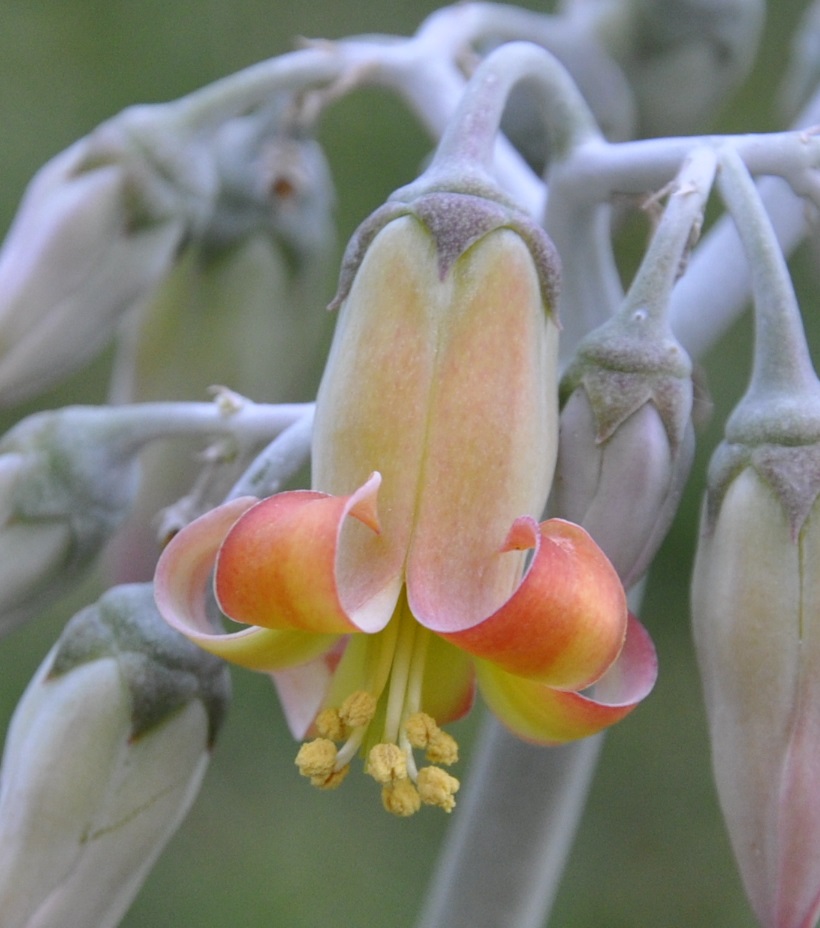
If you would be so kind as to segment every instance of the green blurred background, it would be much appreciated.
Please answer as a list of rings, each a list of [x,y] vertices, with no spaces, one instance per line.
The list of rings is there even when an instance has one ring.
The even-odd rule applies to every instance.
[[[321,794],[302,783],[293,765],[295,747],[287,733],[272,689],[263,677],[236,671],[234,705],[197,804],[151,876],[124,924],[130,928],[214,928],[218,926],[312,928],[334,922],[361,928],[412,927],[447,823],[445,816],[429,809],[409,821],[397,821],[382,812],[374,785],[355,773],[336,794]],[[748,368],[748,331],[740,324],[719,349],[720,365],[706,363],[716,414],[701,434],[699,459],[676,527],[656,561],[642,615],[657,641],[661,664],[660,682],[650,700],[608,737],[581,831],[551,923],[559,928],[622,928],[706,925],[749,928],[754,924],[742,894],[711,786],[703,713],[688,629],[687,586],[705,463],[720,434],[720,424],[742,388]],[[258,60],[288,50],[295,35],[332,37],[369,32],[409,33],[436,4],[414,0],[316,0],[309,4],[292,0],[3,0],[0,15],[0,229],[6,229],[26,182],[41,163],[107,117],[131,103],[168,100]],[[405,108],[385,93],[366,91],[344,101],[324,118],[322,132],[337,183],[340,242],[393,188],[411,179],[429,144]],[[734,132],[781,127],[770,101],[803,0],[771,2],[765,44],[754,76],[717,126]],[[91,583],[50,615],[3,641],[0,722],[4,727],[25,684],[66,619],[95,592]],[[44,400],[46,405],[103,400],[108,367],[105,357]],[[806,249],[793,262],[814,338],[812,256]],[[477,724],[474,716],[455,733],[468,745]],[[644,240],[642,229],[624,247],[626,256]],[[4,428],[35,404],[2,419]]]

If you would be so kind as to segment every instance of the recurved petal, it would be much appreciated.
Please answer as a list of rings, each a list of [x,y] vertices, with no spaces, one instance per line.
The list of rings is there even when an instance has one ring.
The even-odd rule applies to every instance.
[[[491,662],[508,673],[559,688],[576,690],[590,685],[601,677],[617,657],[623,645],[627,627],[627,608],[624,590],[613,567],[586,531],[573,523],[555,519],[539,524],[528,516],[516,520],[505,544],[505,551],[535,549],[531,565],[516,591],[495,613],[473,627],[452,633],[440,633],[445,639],[478,658]]]
[[[390,620],[401,586],[401,573],[385,578],[380,571],[368,572],[364,567],[346,582],[341,582],[337,563],[344,523],[350,516],[374,534],[380,532],[375,502],[382,477],[376,472],[350,496],[334,496],[314,491],[293,491],[274,495],[248,510],[229,531],[219,550],[214,583],[217,599],[225,614],[239,622],[275,629],[288,629],[323,634],[342,634],[360,631],[379,631]]]
[[[244,497],[225,504],[197,519],[171,540],[159,560],[155,577],[155,598],[160,612],[169,624],[205,650],[227,660],[253,670],[274,671],[310,660],[328,649],[335,640],[333,636],[251,627],[232,633],[217,633],[208,612],[211,575],[219,548],[226,534],[241,516],[258,502],[255,498]]]
[[[629,615],[626,640],[618,659],[595,687],[594,695],[557,690],[535,681],[514,676],[485,661],[476,662],[480,690],[489,707],[505,725],[520,737],[533,742],[548,745],[579,739],[596,733],[619,721],[633,710],[652,689],[657,675],[656,654],[649,635],[637,619]]]

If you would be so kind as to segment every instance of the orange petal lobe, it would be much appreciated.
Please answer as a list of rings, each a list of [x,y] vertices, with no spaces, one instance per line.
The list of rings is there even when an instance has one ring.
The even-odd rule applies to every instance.
[[[217,508],[197,519],[174,537],[160,557],[155,577],[155,598],[160,612],[170,625],[204,649],[222,658],[254,670],[272,671],[304,662],[326,651],[335,640],[332,636],[309,635],[299,632],[283,632],[257,628],[246,628],[234,633],[221,633],[209,610],[211,574],[220,545],[226,534],[239,518],[258,502],[255,498],[240,498]]]
[[[478,680],[482,695],[490,708],[507,727],[520,737],[532,742],[546,745],[563,743],[592,735],[621,720],[652,690],[657,673],[656,654],[650,638],[641,624],[630,614],[626,640],[619,658],[597,685],[591,695],[557,690],[535,681],[516,677],[485,661],[477,661]]]
[[[227,534],[217,557],[215,588],[220,607],[235,621],[275,629],[289,629],[321,634],[341,634],[362,630],[363,623],[374,623],[367,631],[375,630],[390,619],[389,604],[382,603],[377,591],[365,589],[358,602],[343,603],[337,579],[337,555],[342,527],[348,516],[364,523],[372,532],[378,528],[375,500],[380,481],[379,474],[375,474],[351,496],[333,496],[312,491],[296,491],[281,493],[259,503],[244,514]]]
[[[589,685],[602,676],[617,657],[623,645],[627,627],[626,597],[619,579],[609,561],[585,531],[577,525],[557,519],[538,524],[528,516],[515,521],[504,550],[535,549],[530,568],[514,593],[495,613],[473,627],[451,633],[440,633],[445,639],[478,658],[491,662],[506,672],[557,688],[577,690]]]

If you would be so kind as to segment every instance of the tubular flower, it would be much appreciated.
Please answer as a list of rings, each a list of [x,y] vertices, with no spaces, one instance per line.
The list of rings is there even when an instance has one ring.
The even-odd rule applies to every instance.
[[[296,737],[315,736],[297,755],[298,769],[318,787],[336,787],[359,750],[366,758],[365,769],[381,785],[384,806],[398,815],[413,814],[423,802],[451,811],[459,782],[442,768],[457,760],[456,741],[439,727],[469,709],[476,677],[487,702],[516,733],[545,745],[587,736],[622,718],[649,692],[655,677],[655,651],[642,627],[628,616],[623,588],[612,566],[584,530],[565,521],[536,522],[549,493],[556,451],[557,420],[556,323],[552,315],[556,262],[545,234],[509,208],[470,194],[432,193],[409,204],[391,202],[364,224],[350,246],[336,303],[342,312],[318,399],[313,452],[313,490],[284,492],[263,501],[236,499],[199,518],[174,538],[159,562],[156,588],[160,609],[168,621],[206,649],[245,666],[275,674]],[[215,599],[226,616],[248,627],[219,634],[208,619],[206,585],[213,570]],[[417,769],[414,750],[424,751],[431,765]],[[594,695],[581,691],[601,681]]]

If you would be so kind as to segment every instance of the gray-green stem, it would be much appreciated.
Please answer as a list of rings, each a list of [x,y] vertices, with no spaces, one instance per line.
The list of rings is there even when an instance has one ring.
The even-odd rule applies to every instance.
[[[464,794],[443,850],[418,928],[542,928],[554,899],[584,806],[602,741],[601,735],[553,748],[536,747],[519,741],[490,716],[485,721],[479,737],[478,754],[472,762]]]
[[[644,309],[650,321],[668,328],[667,311],[671,292],[681,270],[681,263],[692,242],[692,234],[700,222],[716,170],[716,156],[710,148],[697,148],[688,156],[672,186],[667,205],[639,269],[627,294],[621,312],[628,315],[638,309]]]
[[[255,442],[264,441],[299,420],[312,410],[312,404],[258,404],[242,400],[234,407],[217,401],[213,403],[179,402],[158,402],[108,407],[76,407],[65,410],[63,414],[73,414],[80,417],[79,423],[98,433],[105,440],[112,441],[118,454],[127,457],[139,452],[146,444],[156,440],[189,436],[234,436],[244,441]]]
[[[718,182],[721,194],[731,214],[741,239],[749,266],[754,299],[756,334],[751,380],[746,393],[727,424],[728,441],[773,440],[777,431],[786,441],[810,438],[805,430],[816,432],[819,427],[820,389],[808,349],[800,311],[786,262],[758,191],[745,165],[736,151],[729,147],[721,152]]]
[[[582,143],[601,136],[595,120],[576,86],[562,65],[549,53],[532,43],[514,42],[503,45],[491,53],[479,66],[468,83],[457,110],[447,126],[430,166],[418,180],[398,193],[401,198],[414,198],[424,193],[440,189],[474,191],[480,192],[484,187],[495,187],[492,176],[495,146],[501,120],[511,89],[520,82],[527,81],[537,88],[543,100],[543,113],[548,133],[551,159],[563,160]]]

